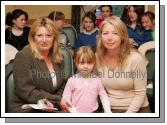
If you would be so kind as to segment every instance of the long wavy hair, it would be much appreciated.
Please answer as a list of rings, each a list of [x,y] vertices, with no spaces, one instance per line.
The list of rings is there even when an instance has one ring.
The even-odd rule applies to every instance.
[[[106,49],[103,44],[102,37],[102,33],[104,25],[109,24],[110,24],[114,27],[118,34],[121,40],[120,48],[119,59],[119,63],[118,65],[120,69],[122,69],[126,63],[126,59],[127,57],[130,53],[130,47],[128,43],[129,40],[128,35],[127,29],[125,24],[122,22],[120,18],[115,16],[113,16],[106,18],[102,23],[100,29],[99,28],[99,33],[97,43],[96,54],[98,58],[101,62],[99,63],[103,63],[102,60],[105,60],[103,58],[106,51]]]
[[[43,57],[37,48],[37,47],[34,41],[34,38],[36,34],[40,27],[45,27],[48,31],[49,32],[54,36],[54,39],[53,44],[49,52],[49,57],[56,63],[60,63],[63,59],[63,58],[60,52],[60,47],[58,43],[59,33],[58,29],[57,28],[53,22],[49,18],[45,17],[40,17],[42,18],[39,18],[32,24],[28,39],[30,43],[30,45],[32,52],[35,57],[36,58],[40,59],[44,59]]]

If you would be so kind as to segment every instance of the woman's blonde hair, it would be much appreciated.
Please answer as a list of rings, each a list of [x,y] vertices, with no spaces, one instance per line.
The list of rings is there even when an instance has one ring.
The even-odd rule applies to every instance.
[[[95,55],[91,47],[89,46],[81,46],[76,53],[75,58],[75,62],[76,64],[81,63],[91,63],[89,64],[94,63],[95,65],[96,62]]]
[[[113,16],[109,16],[111,17],[106,18],[102,23],[100,27],[99,32],[97,43],[96,53],[98,58],[98,59],[102,61],[103,59],[103,57],[106,51],[106,49],[103,44],[102,39],[102,33],[104,25],[109,24],[110,24],[114,27],[118,34],[121,40],[120,48],[119,61],[119,65],[118,63],[119,68],[123,69],[124,64],[126,64],[126,61],[125,61],[130,52],[130,48],[128,42],[129,41],[128,34],[126,26],[121,20],[119,17]]]
[[[60,47],[58,41],[59,33],[58,29],[53,22],[49,19],[45,17],[40,17],[42,18],[39,18],[32,24],[28,39],[30,43],[30,45],[32,52],[35,57],[35,58],[39,59],[43,59],[43,57],[37,48],[37,47],[34,41],[34,38],[36,34],[40,27],[45,27],[48,31],[50,33],[54,36],[54,39],[52,47],[49,52],[49,56],[55,63],[59,63],[63,60],[62,56],[60,52]]]

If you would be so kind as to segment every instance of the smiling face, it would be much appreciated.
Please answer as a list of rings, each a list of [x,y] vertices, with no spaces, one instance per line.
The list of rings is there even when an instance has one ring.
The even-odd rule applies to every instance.
[[[143,26],[145,30],[151,30],[149,29],[153,30],[154,28],[154,21],[150,21],[152,20],[147,16],[142,16],[141,20],[142,24],[142,26]]]
[[[94,28],[94,24],[92,20],[90,18],[86,17],[83,19],[83,25],[84,27],[87,32],[91,32]]]
[[[101,35],[102,42],[105,48],[109,50],[113,50],[119,48],[121,43],[121,41],[120,36],[119,36],[117,31],[115,29],[113,25],[109,23],[106,23],[103,27]]]
[[[54,36],[50,33],[48,31],[45,27],[41,26],[41,28],[40,26],[36,33],[34,39],[34,41],[37,47],[40,52],[49,52],[49,51],[52,47],[53,46]]]
[[[13,18],[13,23],[15,27],[17,27],[21,29],[24,28],[24,27],[26,23],[26,18],[24,14],[20,15],[18,18],[14,19]]]

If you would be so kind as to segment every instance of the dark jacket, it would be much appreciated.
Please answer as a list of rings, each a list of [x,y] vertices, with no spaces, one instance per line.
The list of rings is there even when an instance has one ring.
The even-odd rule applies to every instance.
[[[32,53],[32,52],[28,46],[26,46],[19,52],[17,54],[14,61],[13,72],[14,79],[15,85],[15,94],[13,98],[10,107],[10,111],[8,112],[33,112],[33,110],[24,110],[20,107],[24,104],[36,104],[39,99],[43,99],[45,98],[52,102],[54,105],[58,105],[60,102],[63,90],[64,90],[65,85],[65,81],[62,74],[63,74],[63,63],[59,64],[53,63],[54,69],[56,73],[57,81],[57,85],[55,89],[53,86],[52,79],[50,75],[49,76],[49,71],[46,64],[43,60],[35,59]]]

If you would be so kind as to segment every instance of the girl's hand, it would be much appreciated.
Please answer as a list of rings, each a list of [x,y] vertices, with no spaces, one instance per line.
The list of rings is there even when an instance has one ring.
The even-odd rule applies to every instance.
[[[69,112],[69,108],[71,108],[73,106],[70,104],[71,103],[66,100],[62,98],[60,104],[60,108],[61,106],[62,111],[67,112]]]

